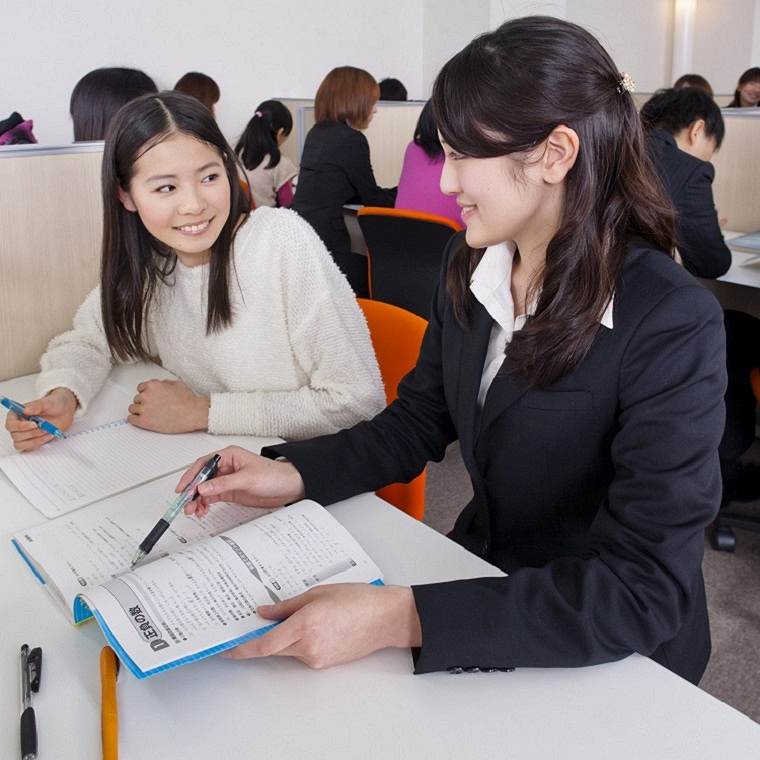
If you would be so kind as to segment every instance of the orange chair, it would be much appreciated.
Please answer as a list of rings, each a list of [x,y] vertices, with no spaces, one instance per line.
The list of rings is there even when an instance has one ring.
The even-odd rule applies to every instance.
[[[416,364],[427,321],[416,315],[398,307],[382,302],[358,298],[357,302],[362,309],[367,320],[386,393],[386,400],[388,405],[397,398],[398,383]],[[418,520],[422,520],[424,514],[426,473],[424,469],[421,474],[408,483],[393,483],[379,490],[376,494]]]
[[[450,237],[463,228],[446,217],[405,209],[374,207],[361,207],[357,213],[357,219],[368,248],[369,292],[372,299],[396,305],[427,319],[435,287],[438,281],[443,253]]]

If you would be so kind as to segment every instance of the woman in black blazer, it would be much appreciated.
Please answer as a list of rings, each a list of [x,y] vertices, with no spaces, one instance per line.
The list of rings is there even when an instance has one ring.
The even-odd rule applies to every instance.
[[[646,131],[648,150],[657,171],[677,211],[676,229],[677,247],[686,269],[697,277],[716,278],[724,274],[731,266],[731,253],[724,240],[713,198],[712,187],[715,171],[710,161],[715,151],[720,148],[725,132],[724,123],[719,107],[707,93],[700,89],[691,88],[659,90],[641,109],[641,118]]]
[[[434,112],[446,154],[441,188],[457,195],[468,230],[450,243],[417,367],[401,382],[398,400],[372,420],[332,436],[267,448],[267,460],[234,447],[223,452],[221,476],[201,486],[191,510],[203,513],[214,500],[231,497],[252,504],[281,504],[306,496],[328,503],[416,475],[428,460],[440,460],[448,443],[458,438],[475,494],[456,522],[451,537],[509,573],[508,577],[466,580],[404,588],[346,585],[314,590],[258,613],[286,620],[272,632],[233,651],[233,658],[287,653],[319,667],[354,659],[383,646],[413,646],[416,673],[442,669],[593,665],[640,652],[696,683],[709,657],[709,632],[701,566],[704,530],[717,512],[720,493],[717,447],[722,432],[725,365],[721,312],[712,296],[672,260],[674,218],[648,163],[630,83],[588,31],[554,17],[516,19],[476,39],[442,68],[433,91]],[[199,463],[179,483],[186,484]]]
[[[361,130],[366,129],[372,118],[379,95],[379,86],[368,72],[351,67],[339,67],[331,71],[320,85],[315,98],[315,124],[307,135],[302,155],[296,192],[292,208],[308,221],[319,235],[358,295],[367,295],[367,257],[352,253],[349,236],[343,217],[343,205],[352,203],[393,207],[397,190],[380,188],[376,182],[370,161],[369,145]]]

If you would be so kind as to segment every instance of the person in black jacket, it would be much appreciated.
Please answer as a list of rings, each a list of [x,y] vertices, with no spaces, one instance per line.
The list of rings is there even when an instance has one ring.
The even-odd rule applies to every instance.
[[[698,277],[717,278],[726,272],[731,264],[731,253],[724,241],[713,199],[712,187],[715,171],[710,161],[714,152],[720,147],[725,133],[724,122],[719,108],[712,98],[701,89],[688,87],[680,89],[659,90],[641,109],[641,120],[647,132],[647,144],[650,155],[677,211],[677,248],[687,270]]]
[[[327,503],[415,476],[429,460],[441,460],[447,445],[458,437],[475,496],[456,521],[451,537],[510,574],[505,577],[460,580],[412,587],[344,585],[315,589],[277,605],[257,608],[260,616],[285,620],[271,632],[232,651],[232,657],[290,654],[317,668],[348,661],[385,646],[412,647],[416,673],[445,669],[585,666],[619,659],[638,651],[696,683],[709,657],[710,640],[701,564],[705,529],[719,509],[720,483],[717,449],[724,423],[725,358],[721,310],[712,295],[673,261],[674,216],[648,161],[628,75],[621,74],[599,42],[581,27],[553,17],[516,18],[474,40],[443,67],[434,85],[433,107],[446,156],[441,188],[457,196],[467,228],[449,246],[429,324],[415,369],[400,382],[398,399],[373,419],[331,436],[267,448],[264,459],[236,447],[223,450],[220,476],[202,485],[189,511],[202,514],[219,498],[272,506],[305,496]],[[181,488],[201,466],[201,460],[180,479]]]
[[[348,204],[393,207],[397,189],[385,189],[378,186],[372,169],[368,142],[360,130],[366,129],[374,114],[379,94],[379,88],[373,77],[364,70],[346,66],[333,69],[321,83],[315,98],[315,124],[307,135],[302,154],[298,182],[292,208],[308,221],[319,235],[358,295],[367,295],[367,262],[365,257],[352,253],[349,236],[343,217],[343,205]]]

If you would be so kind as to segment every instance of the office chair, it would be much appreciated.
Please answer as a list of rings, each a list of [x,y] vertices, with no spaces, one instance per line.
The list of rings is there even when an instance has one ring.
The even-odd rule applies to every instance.
[[[441,216],[403,209],[372,207],[363,207],[358,210],[357,218],[368,248],[369,270],[369,291],[371,299],[393,304],[428,319],[433,293],[438,279],[443,251],[451,236],[462,228],[450,219]]]
[[[427,323],[424,319],[403,309],[383,302],[359,298],[357,302],[363,311],[369,327],[371,338],[378,362],[386,394],[386,401],[388,405],[397,398],[397,388],[401,379],[415,366]],[[423,520],[426,471],[424,470],[409,483],[393,483],[377,491],[377,495],[418,520]]]
[[[733,552],[736,547],[736,538],[732,527],[760,532],[760,514],[756,515],[737,514],[728,508],[721,509],[710,530],[710,542],[713,548],[719,551]],[[751,385],[756,399],[760,402],[760,369],[754,367],[750,374]]]

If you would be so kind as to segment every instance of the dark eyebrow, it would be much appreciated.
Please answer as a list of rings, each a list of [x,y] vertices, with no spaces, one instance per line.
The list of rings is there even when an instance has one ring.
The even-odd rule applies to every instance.
[[[155,175],[150,177],[145,181],[149,182],[171,180],[176,179],[178,175]],[[196,170],[197,175],[211,168],[221,168],[221,163],[218,161],[212,161]]]

